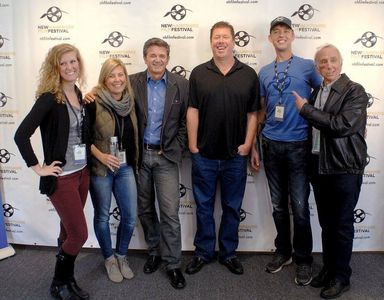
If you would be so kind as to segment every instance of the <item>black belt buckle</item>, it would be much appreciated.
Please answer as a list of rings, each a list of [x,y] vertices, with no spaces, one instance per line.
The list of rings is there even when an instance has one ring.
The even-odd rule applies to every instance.
[[[160,145],[148,144],[144,143],[144,148],[145,150],[154,151],[159,151],[160,149]]]

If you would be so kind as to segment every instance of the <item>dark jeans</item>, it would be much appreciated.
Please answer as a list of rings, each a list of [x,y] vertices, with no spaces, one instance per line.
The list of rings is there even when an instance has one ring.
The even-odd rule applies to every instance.
[[[166,269],[171,269],[180,268],[181,262],[181,230],[178,211],[179,212],[180,197],[179,188],[179,171],[177,163],[171,162],[163,155],[158,153],[158,151],[144,150],[142,166],[139,172],[138,183],[138,215],[142,225],[144,232],[145,239],[148,245],[150,255],[154,255],[161,256],[166,263]],[[156,198],[158,203],[159,212],[158,216],[155,204]]]
[[[57,186],[55,192],[49,197],[60,218],[60,232],[59,239],[62,243],[61,247],[64,252],[73,256],[77,256],[88,237],[87,225],[83,209],[86,202],[88,193],[90,180],[89,169],[86,167],[81,170],[71,174],[63,176],[59,176],[57,180]]]
[[[276,252],[290,258],[294,248],[293,258],[297,264],[304,263],[312,263],[312,234],[310,222],[310,216],[308,200],[310,189],[307,164],[308,158],[308,146],[307,141],[291,142],[285,142],[273,141],[263,137],[262,143],[264,159],[264,165],[266,174],[268,181],[273,209],[273,217],[277,232],[275,240]],[[289,206],[290,201],[293,218],[293,244],[291,241],[291,226]]]
[[[313,156],[314,168],[311,172],[311,182],[313,186],[315,198],[317,206],[319,222],[322,229],[322,237],[323,259],[324,268],[328,271],[331,276],[338,279],[344,284],[349,284],[352,272],[350,264],[353,246],[354,230],[354,210],[358,201],[362,182],[362,175],[349,174],[318,175],[317,157]]]
[[[221,198],[222,214],[219,232],[219,257],[224,260],[235,257],[235,252],[238,246],[238,229],[240,221],[240,211],[243,199],[245,189],[247,173],[247,156],[243,156],[237,155],[235,158],[227,160],[215,160],[206,158],[197,153],[192,155],[192,180],[193,192],[196,204],[197,229],[194,241],[195,248],[195,255],[209,261],[214,257],[215,253],[216,236],[215,229],[214,210],[217,182],[220,181],[221,185]]]

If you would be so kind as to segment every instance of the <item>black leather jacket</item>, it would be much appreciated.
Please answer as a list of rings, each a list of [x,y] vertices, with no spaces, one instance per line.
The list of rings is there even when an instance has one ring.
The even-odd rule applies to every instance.
[[[368,97],[363,87],[359,84],[352,81],[344,73],[331,87],[331,91],[322,111],[313,106],[320,88],[314,89],[310,102],[302,107],[300,114],[314,127],[320,130],[319,174],[363,174],[367,161],[367,147],[365,137]]]

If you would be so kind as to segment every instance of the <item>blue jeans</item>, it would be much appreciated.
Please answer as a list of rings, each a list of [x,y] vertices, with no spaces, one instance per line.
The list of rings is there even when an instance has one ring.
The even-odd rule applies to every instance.
[[[277,232],[277,235],[275,240],[276,252],[290,258],[294,249],[293,257],[296,263],[312,263],[312,249],[313,245],[310,221],[310,214],[308,201],[310,190],[308,171],[308,141],[286,142],[273,141],[263,137],[262,144],[265,170],[268,181],[273,209],[273,217]],[[289,207],[290,200],[293,218],[293,248],[291,240],[291,227]]]
[[[207,261],[214,259],[216,239],[214,213],[216,190],[217,182],[220,181],[221,187],[221,198],[222,214],[219,231],[219,258],[225,260],[236,256],[235,252],[238,246],[238,229],[240,221],[240,211],[243,199],[245,189],[247,174],[247,156],[242,156],[238,155],[234,158],[226,160],[215,160],[206,158],[197,153],[192,155],[192,180],[193,192],[196,204],[197,229],[194,241],[195,248],[195,255]]]
[[[143,160],[139,174],[138,183],[138,215],[143,228],[145,239],[147,243],[150,255],[160,256],[165,263],[168,270],[181,267],[181,230],[179,218],[179,205],[180,201],[179,190],[179,173],[178,164],[170,161],[157,151],[148,150],[144,150],[143,156]],[[158,202],[159,212],[160,216],[158,216],[155,205],[156,198]]]
[[[90,193],[94,208],[94,228],[104,259],[113,255],[110,228],[109,222],[110,216],[111,197],[113,192],[120,213],[120,222],[117,230],[116,243],[116,253],[120,255],[126,255],[128,250],[130,241],[135,227],[137,207],[137,192],[136,183],[132,166],[122,165],[114,174],[110,170],[105,177],[101,176],[91,176]]]

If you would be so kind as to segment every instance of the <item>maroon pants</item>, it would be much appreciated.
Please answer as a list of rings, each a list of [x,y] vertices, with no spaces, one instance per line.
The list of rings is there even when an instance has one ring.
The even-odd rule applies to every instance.
[[[88,235],[86,220],[83,209],[85,205],[88,193],[90,176],[88,168],[87,167],[77,172],[64,176],[58,177],[57,186],[55,192],[49,197],[60,218],[60,233],[59,238],[62,243],[62,249],[65,253],[76,256],[80,251],[87,239]]]

